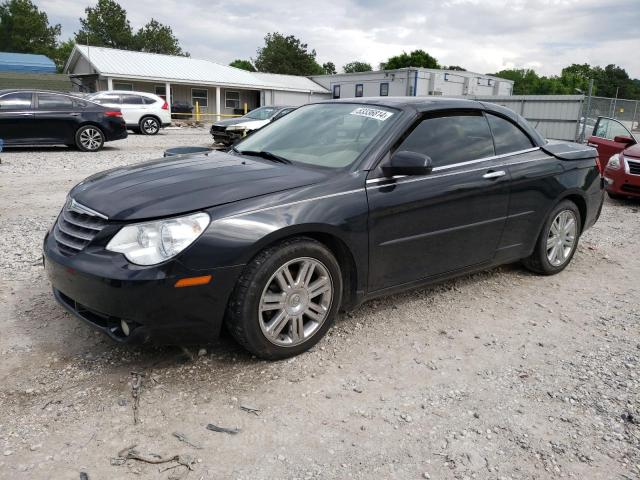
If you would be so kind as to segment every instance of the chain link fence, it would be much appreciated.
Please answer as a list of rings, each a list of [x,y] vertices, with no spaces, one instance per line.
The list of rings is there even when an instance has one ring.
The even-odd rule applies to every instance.
[[[618,120],[622,123],[638,138],[640,131],[640,101],[636,100],[631,100],[591,96],[584,99],[582,114],[579,123],[577,141],[583,142],[591,136],[597,119],[599,116],[613,118]]]

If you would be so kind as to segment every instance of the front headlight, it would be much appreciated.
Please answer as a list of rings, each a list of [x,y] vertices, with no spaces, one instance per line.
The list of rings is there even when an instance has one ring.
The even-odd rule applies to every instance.
[[[615,169],[619,169],[621,165],[620,157],[619,154],[613,154],[615,155],[611,156],[607,164],[607,168]]]
[[[135,264],[148,266],[160,263],[177,255],[195,241],[204,231],[210,223],[210,218],[207,213],[202,212],[186,216],[125,226],[111,239],[106,248],[107,250],[124,254],[129,261]]]

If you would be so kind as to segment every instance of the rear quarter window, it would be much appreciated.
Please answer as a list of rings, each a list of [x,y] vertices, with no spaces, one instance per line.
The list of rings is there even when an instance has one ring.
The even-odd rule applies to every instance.
[[[534,146],[530,138],[517,126],[511,122],[505,119],[492,114],[487,114],[486,116],[490,126],[495,145],[496,155],[500,155],[528,149]]]

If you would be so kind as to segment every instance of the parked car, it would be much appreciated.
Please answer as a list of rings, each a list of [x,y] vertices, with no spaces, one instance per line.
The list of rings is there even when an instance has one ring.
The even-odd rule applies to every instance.
[[[296,107],[286,106],[264,106],[254,110],[241,117],[218,121],[212,125],[210,132],[215,142],[228,146],[231,145],[251,132],[261,128],[271,122],[276,120],[293,111]]]
[[[105,106],[71,95],[57,92],[13,89],[15,90],[0,90],[0,138],[4,139],[5,146],[26,145],[49,145],[62,144],[79,148],[84,151],[99,151],[105,142],[126,138],[127,132],[120,109]]]
[[[91,176],[71,190],[67,202],[44,242],[45,265],[56,299],[71,312],[119,342],[155,340],[164,343],[201,343],[216,336],[224,323],[239,342],[260,358],[277,359],[299,354],[318,342],[331,326],[340,309],[349,309],[373,297],[520,260],[532,271],[546,275],[561,272],[573,258],[581,234],[598,220],[604,194],[593,148],[575,144],[548,144],[524,119],[504,107],[465,99],[388,97],[377,99],[346,99],[306,105],[244,139],[229,151],[178,157],[119,168]]]
[[[588,144],[596,148],[598,153],[599,162],[604,173],[607,193],[611,198],[640,197],[640,146],[634,135],[629,131],[625,125],[618,120],[606,117],[598,117],[592,136],[588,140]]]
[[[188,119],[193,111],[193,107],[191,104],[184,102],[174,102],[171,107],[171,118],[180,119]]]
[[[150,93],[133,91],[123,91],[113,90],[94,93],[88,97],[91,101],[110,107],[121,109],[124,119],[128,128],[137,133],[141,133],[147,135],[156,135],[162,127],[170,126],[171,120],[168,104],[164,99],[156,95]]]

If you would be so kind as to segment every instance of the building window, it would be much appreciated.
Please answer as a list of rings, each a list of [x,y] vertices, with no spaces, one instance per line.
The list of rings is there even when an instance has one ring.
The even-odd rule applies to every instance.
[[[356,84],[355,87],[355,97],[363,97],[363,84]]]
[[[113,82],[113,89],[116,90],[133,91],[133,84],[129,83],[115,82]]]
[[[164,99],[166,102],[166,86],[164,85],[155,85],[155,94],[160,97]]]
[[[334,85],[333,88],[333,98],[335,99],[339,99],[340,97],[340,85]]]
[[[204,108],[208,106],[208,89],[197,89],[191,88],[192,98],[192,103],[195,107],[197,101],[200,108]]]
[[[225,91],[225,108],[240,109],[240,93],[236,91]]]
[[[389,92],[389,83],[381,83],[380,86],[380,96],[388,96]]]

